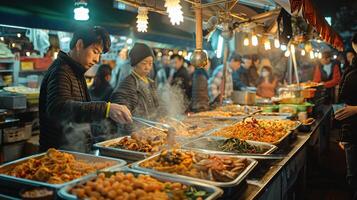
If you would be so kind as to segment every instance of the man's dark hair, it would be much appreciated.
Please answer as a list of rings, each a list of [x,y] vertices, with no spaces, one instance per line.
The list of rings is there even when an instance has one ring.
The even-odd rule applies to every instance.
[[[70,43],[70,49],[74,48],[78,40],[81,39],[83,40],[84,48],[86,48],[91,45],[94,44],[98,44],[102,46],[103,48],[103,53],[105,53],[109,51],[111,44],[109,34],[105,29],[101,27],[96,26],[94,27],[82,27],[76,31],[74,33],[72,39]]]
[[[173,59],[178,58],[180,60],[184,60],[184,57],[178,54],[173,54],[170,59],[172,60]]]
[[[331,58],[332,57],[332,53],[329,51],[325,51],[323,52],[322,53],[322,58]]]
[[[258,54],[253,54],[252,57],[253,62],[257,62],[255,61],[260,60],[260,58]]]
[[[353,35],[351,41],[353,42],[351,43],[357,44],[357,33],[353,33],[355,34]]]

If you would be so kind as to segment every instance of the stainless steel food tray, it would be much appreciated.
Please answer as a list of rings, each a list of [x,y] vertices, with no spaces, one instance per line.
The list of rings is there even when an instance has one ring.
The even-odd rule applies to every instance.
[[[301,122],[297,121],[294,121],[297,123],[296,127],[293,128],[287,131],[285,135],[275,142],[271,142],[271,144],[269,141],[269,144],[275,145],[277,146],[278,145],[286,139],[287,139],[288,136],[301,125]],[[222,128],[219,129],[211,132],[206,136],[216,136],[214,135],[218,130],[219,132]],[[223,136],[218,136],[218,137],[222,137],[227,138]],[[256,142],[260,142],[262,141],[258,141]]]
[[[208,152],[212,152],[218,154],[228,154],[243,155],[246,153],[227,152],[220,150],[216,144],[221,141],[222,142],[228,138],[213,136],[206,136],[208,137],[203,137],[187,143],[182,146],[182,148],[186,149],[199,150],[204,151],[208,150]],[[270,154],[278,148],[274,145],[268,143],[255,141],[246,140],[247,143],[254,146],[258,146],[265,151],[261,153],[255,153],[258,155],[266,155]],[[252,152],[248,154],[252,155]]]
[[[144,159],[150,156],[151,154],[143,152],[128,150],[119,148],[111,147],[113,144],[117,143],[121,140],[126,137],[131,137],[129,136],[123,136],[125,137],[121,137],[109,140],[94,144],[94,147],[98,149],[101,155],[107,156],[124,159],[124,160],[135,161]]]
[[[199,182],[183,179],[172,177],[165,176],[157,174],[153,174],[148,172],[145,172],[127,168],[128,167],[123,167],[125,168],[119,168],[111,169],[110,171],[114,172],[119,171],[126,172],[130,172],[136,174],[142,174],[149,175],[161,181],[173,182],[177,182],[181,183],[185,185],[194,186],[198,189],[203,190],[209,193],[210,195],[204,200],[214,200],[221,196],[223,194],[223,190],[217,187]],[[77,200],[76,196],[69,193],[70,190],[75,186],[81,184],[83,184],[88,181],[94,179],[98,176],[94,175],[90,175],[92,176],[85,177],[80,180],[79,180],[74,183],[72,183],[61,189],[58,193],[59,196],[64,199],[69,200]]]
[[[242,182],[246,177],[253,169],[257,164],[258,163],[256,160],[249,158],[244,158],[248,160],[248,165],[233,181],[227,182],[221,182],[213,181],[197,178],[187,176],[183,175],[167,173],[154,170],[155,169],[144,168],[140,166],[141,164],[158,156],[160,154],[156,154],[144,160],[133,163],[132,167],[135,169],[142,171],[147,172],[154,174],[170,177],[183,179],[200,182],[219,187],[230,187],[235,186]],[[213,152],[196,150],[193,152],[196,152],[206,154],[214,154]],[[240,158],[239,156],[235,155],[220,155],[223,156],[227,156],[236,158]],[[188,151],[190,150],[186,150],[182,149],[181,151]]]
[[[43,182],[16,177],[3,174],[1,172],[5,172],[12,169],[15,166],[25,162],[30,159],[34,159],[39,158],[45,155],[47,153],[42,153],[38,154],[27,157],[17,160],[8,163],[0,166],[0,178],[0,182],[6,184],[11,184],[13,183],[18,186],[32,186],[39,187],[39,186],[52,188],[55,189],[59,189],[64,186],[71,183],[79,179],[75,179],[66,183],[58,184],[51,184]],[[123,160],[99,156],[75,152],[59,150],[62,152],[70,153],[70,154],[74,155],[76,159],[81,160],[87,161],[89,163],[98,162],[96,163],[112,161],[116,163],[113,166],[105,168],[102,170],[107,170],[121,166],[127,165],[125,164],[127,163]]]

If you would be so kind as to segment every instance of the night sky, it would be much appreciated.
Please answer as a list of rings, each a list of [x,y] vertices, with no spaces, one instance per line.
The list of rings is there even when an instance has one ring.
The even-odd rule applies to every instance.
[[[331,16],[333,19],[335,14],[339,9],[340,7],[345,6],[350,9],[353,10],[357,10],[357,0],[313,0],[314,3],[319,10],[323,16]]]

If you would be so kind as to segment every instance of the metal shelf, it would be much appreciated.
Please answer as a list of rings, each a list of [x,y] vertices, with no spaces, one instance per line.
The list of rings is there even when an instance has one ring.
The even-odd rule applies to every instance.
[[[13,72],[15,70],[0,70],[0,73]]]

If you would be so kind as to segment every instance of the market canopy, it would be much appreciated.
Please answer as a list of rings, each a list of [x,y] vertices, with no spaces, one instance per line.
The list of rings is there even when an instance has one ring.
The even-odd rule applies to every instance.
[[[328,24],[324,17],[320,14],[318,10],[314,5],[311,0],[275,0],[275,2],[282,6],[288,12],[293,15],[299,15],[303,17],[307,22],[309,24],[315,28],[316,32],[318,32],[322,40],[323,40],[331,45],[335,48],[341,51],[344,49],[343,40],[339,34]]]

